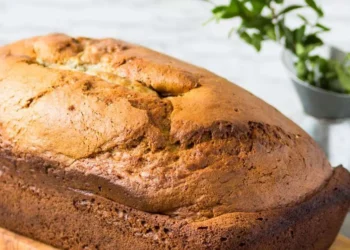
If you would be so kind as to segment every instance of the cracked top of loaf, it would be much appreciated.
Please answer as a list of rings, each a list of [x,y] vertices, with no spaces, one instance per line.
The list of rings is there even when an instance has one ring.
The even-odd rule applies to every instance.
[[[113,187],[108,190],[115,201],[143,211],[166,214],[178,218],[189,218],[198,220],[215,217],[227,213],[241,211],[252,212],[294,205],[306,199],[322,188],[332,174],[332,169],[324,155],[314,141],[296,125],[275,109],[250,93],[222,78],[210,72],[145,48],[114,39],[73,38],[62,34],[53,34],[20,41],[0,48],[0,141],[4,141],[14,153],[34,156],[59,163],[59,167],[65,171],[74,171],[86,175],[98,176],[108,181]]]

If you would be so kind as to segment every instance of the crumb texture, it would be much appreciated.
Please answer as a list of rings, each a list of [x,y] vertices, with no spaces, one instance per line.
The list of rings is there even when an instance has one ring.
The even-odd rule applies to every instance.
[[[332,170],[323,153],[307,134],[275,109],[241,88],[207,71],[145,48],[114,39],[73,38],[62,34],[54,34],[20,41],[0,48],[0,150],[8,152],[29,162],[36,158],[41,159],[40,166],[47,172],[60,177],[76,176],[70,182],[62,178],[62,185],[96,194],[137,210],[166,215],[176,220],[184,219],[201,221],[234,212],[255,212],[292,206],[304,201],[321,189],[332,175]],[[98,179],[96,186],[85,184],[92,180]]]

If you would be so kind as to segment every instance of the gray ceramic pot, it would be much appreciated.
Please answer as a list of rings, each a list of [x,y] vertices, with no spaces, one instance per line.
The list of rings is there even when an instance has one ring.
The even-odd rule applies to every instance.
[[[313,86],[297,78],[294,66],[294,58],[293,54],[289,51],[285,50],[282,55],[282,60],[286,68],[295,87],[303,106],[305,112],[310,115],[317,118],[332,119],[350,118],[350,95],[336,93],[324,90]],[[322,54],[328,58],[330,58],[341,61],[343,60],[346,54],[342,51],[334,47],[329,46],[325,46],[322,50]]]
[[[327,155],[330,161],[334,166],[342,164],[350,170],[350,158],[349,154],[350,150],[350,95],[340,94],[324,90],[313,86],[297,78],[294,66],[294,57],[292,53],[288,51],[284,51],[282,55],[282,59],[301,101],[304,110],[308,115],[306,116],[300,113],[300,116],[297,120],[299,125],[314,138],[317,143],[321,146]],[[324,47],[320,52],[323,56],[341,61],[345,58],[345,53],[333,47]]]

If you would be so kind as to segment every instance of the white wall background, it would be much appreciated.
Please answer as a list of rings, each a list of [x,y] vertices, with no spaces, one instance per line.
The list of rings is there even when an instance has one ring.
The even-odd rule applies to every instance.
[[[218,25],[214,23],[206,26],[201,25],[210,17],[210,4],[200,0],[0,0],[0,44],[5,44],[18,39],[53,32],[62,32],[78,36],[109,37],[115,37],[144,45],[208,69],[242,86],[276,107],[281,111],[308,131],[317,123],[314,119],[304,115],[299,101],[280,61],[281,48],[271,43],[265,44],[263,51],[258,56],[254,50],[236,38],[227,39],[227,33],[232,25],[231,21],[225,22]],[[324,23],[333,28],[332,32],[323,36],[326,42],[335,45],[344,50],[350,51],[350,0],[319,0],[324,8],[326,15]],[[333,165],[343,164],[350,169],[350,122],[346,121],[332,126],[330,130],[330,152],[329,157]],[[287,0],[288,3],[300,2],[302,0]],[[223,0],[211,0],[215,2],[228,2]]]

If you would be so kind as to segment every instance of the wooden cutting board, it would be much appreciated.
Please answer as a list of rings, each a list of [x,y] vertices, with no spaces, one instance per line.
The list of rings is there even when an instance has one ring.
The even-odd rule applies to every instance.
[[[52,247],[33,240],[14,233],[4,229],[0,228],[0,250],[58,250]],[[341,235],[339,235],[330,250],[349,250],[350,248],[350,239]]]

